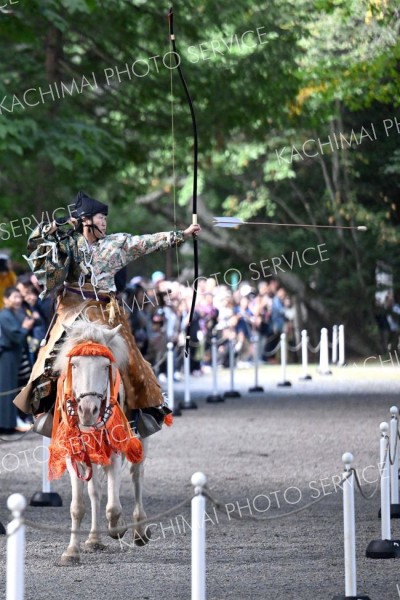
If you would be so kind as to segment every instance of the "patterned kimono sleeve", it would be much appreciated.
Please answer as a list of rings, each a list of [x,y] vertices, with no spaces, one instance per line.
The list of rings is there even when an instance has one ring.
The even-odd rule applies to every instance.
[[[122,248],[125,252],[126,264],[143,256],[158,251],[167,250],[168,248],[182,245],[185,240],[183,230],[176,230],[178,231],[162,232],[154,234],[139,235],[135,236],[128,234],[123,234],[125,237],[125,241]]]

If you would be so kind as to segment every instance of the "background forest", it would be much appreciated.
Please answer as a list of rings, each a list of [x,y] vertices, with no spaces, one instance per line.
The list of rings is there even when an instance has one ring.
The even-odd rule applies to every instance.
[[[204,231],[199,241],[201,274],[205,276],[235,268],[255,287],[259,281],[248,265],[283,255],[294,265],[278,275],[297,303],[303,303],[315,328],[343,321],[351,337],[352,349],[362,354],[377,348],[378,334],[375,319],[376,265],[380,260],[393,269],[395,289],[400,286],[399,226],[400,214],[400,8],[392,0],[224,0],[188,0],[174,4],[176,41],[182,65],[195,106],[199,133],[199,221]],[[55,209],[71,204],[79,188],[111,205],[110,230],[149,233],[185,227],[191,222],[191,201],[193,136],[190,115],[170,50],[167,15],[169,6],[157,0],[10,0],[0,10],[0,243],[21,263],[30,226]],[[213,229],[211,216],[223,214],[256,221],[368,226],[368,232],[284,227],[243,227],[239,229]],[[166,258],[156,254],[139,265],[141,275],[161,267],[171,278],[178,275],[175,253]],[[323,243],[329,259],[312,266],[299,265],[292,254]],[[186,245],[179,256],[181,278],[185,281],[192,275],[191,247]],[[140,274],[134,264],[130,275]]]

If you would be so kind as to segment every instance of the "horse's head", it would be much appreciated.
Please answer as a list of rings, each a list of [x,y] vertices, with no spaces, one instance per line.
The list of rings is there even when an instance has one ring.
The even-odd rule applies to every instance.
[[[99,416],[104,412],[109,388],[109,380],[111,360],[103,356],[73,356],[70,361],[72,370],[72,388],[73,396],[77,402],[78,418],[80,424],[86,426],[95,425]]]
[[[75,323],[71,326],[65,328],[67,337],[56,360],[55,367],[61,372],[67,374],[70,364],[71,384],[72,397],[76,400],[76,407],[79,424],[86,426],[95,425],[104,412],[110,392],[110,375],[112,371],[111,364],[115,356],[116,366],[120,368],[126,362],[128,352],[122,336],[117,335],[121,326],[111,329],[92,324],[88,325],[80,321]],[[98,348],[103,348],[105,352],[98,352]]]

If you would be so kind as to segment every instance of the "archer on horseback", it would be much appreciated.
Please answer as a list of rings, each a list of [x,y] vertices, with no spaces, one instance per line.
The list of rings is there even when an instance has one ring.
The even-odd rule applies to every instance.
[[[146,235],[134,235],[127,233],[106,234],[108,206],[79,191],[72,216],[60,219],[51,223],[41,223],[31,234],[28,241],[28,249],[31,253],[27,260],[43,289],[42,298],[59,287],[54,318],[32,370],[30,380],[14,400],[15,405],[26,413],[37,415],[51,412],[55,402],[58,373],[52,369],[64,332],[64,326],[69,326],[79,317],[111,326],[122,325],[121,331],[129,350],[129,365],[121,374],[127,407],[134,410],[140,409],[154,418],[160,425],[169,410],[165,405],[163,394],[150,365],[142,356],[136,344],[126,317],[116,298],[115,274],[130,262],[147,254],[180,245],[187,239],[198,234],[202,230],[198,224],[192,224],[187,229]]]

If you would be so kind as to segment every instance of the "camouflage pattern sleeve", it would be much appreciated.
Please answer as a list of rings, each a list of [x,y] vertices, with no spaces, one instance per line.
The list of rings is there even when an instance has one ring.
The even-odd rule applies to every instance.
[[[107,236],[108,243],[103,247],[105,251],[109,245],[108,250],[112,250],[114,246],[119,246],[121,262],[125,265],[134,260],[150,253],[158,251],[166,250],[171,247],[180,246],[185,240],[183,231],[177,229],[177,231],[154,233],[156,234],[134,235],[124,233],[114,234]]]

